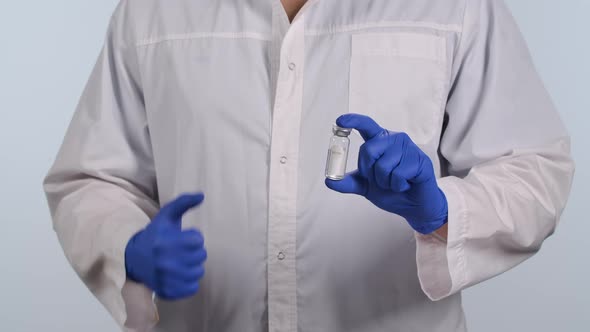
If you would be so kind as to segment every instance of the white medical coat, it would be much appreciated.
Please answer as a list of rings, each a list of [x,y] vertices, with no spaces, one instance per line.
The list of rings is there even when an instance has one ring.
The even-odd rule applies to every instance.
[[[122,0],[112,18],[105,43],[54,164],[44,182],[55,229],[67,257],[76,272],[119,324],[129,329],[165,331],[307,332],[466,331],[459,291],[504,272],[533,255],[554,230],[568,195],[574,169],[567,134],[534,68],[521,34],[502,0],[310,0],[290,25],[279,0]],[[346,112],[367,114],[388,130],[406,132],[433,160],[439,184],[449,201],[448,242],[414,233],[401,217],[381,210],[362,197],[335,193],[324,186],[324,170],[331,127],[337,117]],[[183,227],[202,230],[209,255],[199,293],[190,299],[174,302],[154,299],[147,288],[125,279],[124,252],[128,239],[148,223],[161,206],[181,193],[203,191],[207,197],[201,207],[185,215]],[[361,138],[353,135],[348,170],[355,169]]]

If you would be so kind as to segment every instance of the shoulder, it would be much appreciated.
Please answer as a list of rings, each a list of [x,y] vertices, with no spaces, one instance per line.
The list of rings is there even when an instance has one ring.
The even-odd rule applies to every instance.
[[[241,12],[240,8],[246,6],[245,1],[235,0],[226,0],[222,1],[216,0],[120,0],[116,10],[113,16],[125,29],[129,31],[128,35],[137,41],[149,39],[165,34],[185,33],[189,31],[199,31],[216,26],[218,15],[225,15],[229,12]]]

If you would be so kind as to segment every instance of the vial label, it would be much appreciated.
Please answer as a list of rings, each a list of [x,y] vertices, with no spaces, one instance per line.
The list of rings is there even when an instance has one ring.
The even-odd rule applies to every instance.
[[[341,146],[335,145],[331,146],[328,152],[328,159],[326,173],[326,177],[331,178],[329,179],[339,180],[343,178],[346,172],[347,152],[345,148]]]

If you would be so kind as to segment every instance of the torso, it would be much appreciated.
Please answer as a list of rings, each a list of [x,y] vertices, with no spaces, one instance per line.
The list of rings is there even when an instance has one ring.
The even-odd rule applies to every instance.
[[[437,153],[453,49],[459,34],[452,29],[463,20],[464,0],[361,1],[321,0],[305,6],[302,0],[263,1],[163,0],[127,0],[132,14],[134,40],[141,79],[160,200],[166,202],[183,192],[200,189],[207,194],[206,203],[183,218],[183,227],[196,227],[203,232],[209,257],[198,295],[185,301],[171,302],[155,299],[161,317],[155,331],[218,331],[237,332],[290,331],[388,332],[393,331],[465,331],[460,295],[454,295],[437,302],[430,301],[421,289],[417,275],[415,238],[404,219],[377,208],[362,197],[332,193],[324,184],[324,167],[332,125],[337,117],[346,112],[367,114],[388,130],[405,132],[439,165]],[[355,169],[361,138],[351,137],[349,170]],[[285,28],[285,12],[294,21]]]

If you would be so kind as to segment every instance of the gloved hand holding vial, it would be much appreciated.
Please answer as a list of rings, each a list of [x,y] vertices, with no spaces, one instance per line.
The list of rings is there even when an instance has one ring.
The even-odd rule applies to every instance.
[[[447,222],[448,206],[446,198],[437,184],[431,160],[411,139],[407,134],[394,132],[384,129],[368,116],[350,113],[339,117],[333,130],[335,135],[331,139],[326,171],[326,185],[333,190],[343,193],[351,193],[363,196],[379,208],[399,215],[405,218],[413,229],[422,234],[429,234],[440,228]],[[350,128],[358,130],[365,142],[360,148],[358,160],[358,170],[345,175],[346,160],[348,152]]]

